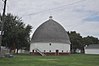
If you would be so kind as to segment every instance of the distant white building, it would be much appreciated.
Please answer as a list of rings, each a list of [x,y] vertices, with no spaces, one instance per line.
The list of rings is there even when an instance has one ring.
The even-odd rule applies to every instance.
[[[8,52],[11,51],[7,48],[3,46],[1,46],[1,50],[2,54],[10,53]]]
[[[86,46],[85,49],[85,54],[99,54],[99,44],[93,44]]]
[[[38,55],[36,54],[41,54],[42,56],[47,55],[65,55],[70,53],[70,43],[71,45],[68,34],[67,33],[63,27],[58,23],[52,19],[52,16],[49,17],[51,18],[39,26],[35,32],[34,33],[32,37],[31,43],[30,46],[30,50],[31,54]]]

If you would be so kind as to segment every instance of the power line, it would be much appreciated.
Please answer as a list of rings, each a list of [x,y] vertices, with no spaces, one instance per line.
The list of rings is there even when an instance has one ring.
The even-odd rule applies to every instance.
[[[45,10],[44,10],[37,12],[26,15],[21,16],[23,17],[27,16],[36,15],[42,13],[46,11],[50,11],[54,10],[59,9],[61,8],[62,10],[65,6],[66,9],[66,6],[70,6],[81,2],[83,1],[87,1],[85,0],[80,0],[69,4],[67,4],[57,7]]]

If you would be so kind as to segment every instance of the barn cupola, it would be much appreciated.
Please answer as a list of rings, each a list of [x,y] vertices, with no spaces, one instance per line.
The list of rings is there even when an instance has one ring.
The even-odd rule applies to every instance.
[[[50,16],[49,15],[49,19],[52,19],[54,17]]]

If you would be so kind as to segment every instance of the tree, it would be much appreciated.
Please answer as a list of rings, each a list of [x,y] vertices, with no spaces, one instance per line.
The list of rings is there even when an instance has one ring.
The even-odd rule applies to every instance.
[[[85,52],[84,49],[85,46],[91,44],[99,44],[99,42],[98,38],[92,36],[88,36],[83,38],[82,37],[79,33],[76,33],[76,31],[70,31],[72,32],[68,32],[70,38],[71,44],[71,51],[72,53],[76,53],[76,49],[80,49],[82,54],[83,53]]]
[[[6,46],[7,47],[11,49],[9,50],[13,50],[17,49],[18,50],[23,48],[21,47],[27,47],[30,43],[29,44],[30,40],[30,34],[32,27],[33,26],[28,25],[26,26],[18,16],[14,16],[10,14],[7,14],[5,17],[4,30],[3,41],[2,45]],[[1,15],[0,17],[2,17]]]
[[[88,36],[83,38],[83,43],[87,45],[92,44],[99,44],[99,42],[98,38],[92,36]]]
[[[81,50],[81,53],[84,53],[84,45],[82,41],[82,35],[81,37],[79,33],[76,33],[76,31],[72,31],[69,33],[68,31],[71,43],[71,51],[72,53],[76,53],[76,50],[79,49]]]

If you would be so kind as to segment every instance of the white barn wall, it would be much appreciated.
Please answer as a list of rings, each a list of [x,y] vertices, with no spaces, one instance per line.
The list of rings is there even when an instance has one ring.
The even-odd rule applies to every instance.
[[[85,54],[99,54],[99,49],[85,49]]]
[[[59,52],[62,52],[63,49],[63,52],[70,52],[70,44],[60,43],[51,43],[51,46],[50,43],[32,43],[30,46],[30,52],[32,52],[32,50],[36,48],[40,50],[42,52],[44,52],[45,49],[45,52],[49,52],[51,49],[51,52],[56,52],[56,50],[59,50]]]

